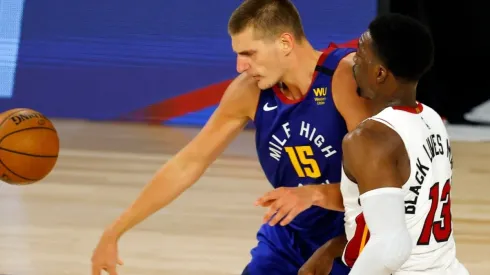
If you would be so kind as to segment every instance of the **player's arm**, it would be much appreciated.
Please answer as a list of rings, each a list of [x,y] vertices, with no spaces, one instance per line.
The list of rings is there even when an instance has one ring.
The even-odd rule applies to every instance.
[[[311,257],[307,260],[299,270],[298,275],[309,275],[330,274],[335,259],[342,256],[343,249],[347,242],[346,238],[344,234],[341,235],[330,240],[315,251]]]
[[[364,121],[356,130],[346,136],[343,143],[344,165],[346,171],[358,184],[360,195],[360,202],[367,226],[370,231],[370,238],[354,265],[350,274],[375,275],[391,274],[398,269],[409,258],[412,248],[412,242],[405,221],[404,194],[401,188],[404,182],[400,174],[397,165],[402,158],[407,157],[403,142],[397,133],[388,127],[372,120]]]
[[[333,259],[341,257],[343,253],[345,247],[347,243],[347,239],[345,234],[339,234],[341,235],[335,237],[331,239],[322,246],[323,251],[324,255]]]
[[[313,205],[321,207],[326,209],[331,210],[342,212],[344,211],[343,199],[341,193],[340,184],[336,182],[334,183],[325,184],[319,185],[309,185],[308,187],[313,189],[312,194],[313,192]]]
[[[332,81],[332,96],[337,109],[344,119],[346,123],[349,132],[353,130],[364,120],[372,115],[369,101],[359,96],[357,92],[358,86],[353,75],[353,54],[350,54],[340,61],[334,74]]]
[[[369,104],[368,106],[369,101],[360,97],[357,93],[357,89],[358,87],[353,77],[353,72],[352,68],[353,64],[352,53],[340,61],[334,74],[332,82],[332,96],[337,109],[344,119],[346,123],[348,131],[351,131],[357,127],[357,125],[367,118],[371,116]],[[344,211],[343,201],[340,189],[340,185],[337,181],[330,184],[322,185],[315,185],[311,187],[315,189],[314,201],[313,205],[332,210],[340,211]],[[335,171],[334,173],[340,173],[340,171]]]
[[[253,89],[258,89],[242,74],[231,83],[225,92],[219,105],[199,134],[179,152],[159,169],[151,180],[144,188],[139,196],[125,212],[106,230],[105,235],[111,238],[118,239],[125,232],[177,198],[181,193],[194,184],[210,165],[224,150],[227,146],[240,132],[253,114],[258,99],[255,95]]]

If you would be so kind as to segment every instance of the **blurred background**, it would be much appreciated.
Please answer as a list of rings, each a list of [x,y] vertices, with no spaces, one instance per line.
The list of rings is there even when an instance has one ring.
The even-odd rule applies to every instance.
[[[0,82],[0,106],[5,109],[23,106],[35,109],[52,118],[78,118],[96,120],[133,120],[201,126],[206,121],[230,80],[236,76],[235,58],[227,31],[227,22],[232,11],[239,5],[240,1],[213,0],[210,7],[207,1],[185,0],[146,1],[110,0],[102,1],[96,0],[74,1],[50,0],[39,1],[1,0],[1,16],[2,66]],[[332,41],[343,42],[357,37],[376,13],[376,1],[356,0],[334,0],[330,1],[318,1],[313,5],[308,1],[295,1],[302,15],[306,32],[314,45],[320,48],[325,47]]]
[[[98,1],[94,0],[76,1],[48,0],[41,1],[23,0],[0,0],[0,109],[4,110],[16,107],[27,107],[35,109],[53,118],[71,118],[95,120],[128,120],[181,125],[202,126],[210,115],[230,80],[235,76],[235,60],[226,26],[230,14],[241,1],[213,0],[210,7],[207,2],[192,0],[139,1],[115,0]],[[327,47],[329,42],[344,42],[357,38],[376,14],[391,11],[407,14],[419,19],[430,27],[435,37],[437,51],[435,66],[421,83],[419,97],[421,101],[432,106],[453,124],[490,124],[490,106],[485,105],[490,93],[489,83],[485,78],[483,55],[488,55],[489,40],[483,11],[467,0],[463,6],[457,5],[438,8],[434,1],[414,0],[410,1],[370,0],[330,0],[326,1],[294,1],[302,16],[306,33],[313,45],[319,48]],[[476,69],[475,64],[481,64],[483,69]]]

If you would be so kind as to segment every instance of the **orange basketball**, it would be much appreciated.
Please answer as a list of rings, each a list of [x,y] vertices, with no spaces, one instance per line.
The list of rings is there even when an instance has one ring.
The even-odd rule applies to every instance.
[[[10,110],[0,114],[0,177],[2,181],[12,184],[28,184],[36,182],[42,179],[49,174],[55,165],[58,157],[59,149],[59,139],[55,128],[50,120],[40,113],[30,109],[20,108]]]

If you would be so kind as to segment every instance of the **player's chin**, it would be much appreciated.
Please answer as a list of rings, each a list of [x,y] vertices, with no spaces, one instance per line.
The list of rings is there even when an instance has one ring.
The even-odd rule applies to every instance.
[[[273,82],[267,81],[264,79],[260,79],[259,81],[258,79],[257,86],[262,90],[263,90],[271,88],[275,85],[271,83]]]

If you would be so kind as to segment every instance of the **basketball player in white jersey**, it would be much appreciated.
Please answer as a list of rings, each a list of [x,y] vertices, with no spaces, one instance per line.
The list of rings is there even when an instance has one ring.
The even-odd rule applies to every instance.
[[[469,273],[456,257],[456,247],[453,235],[451,208],[452,158],[449,138],[442,120],[433,109],[416,101],[416,91],[418,80],[433,63],[433,46],[430,34],[423,25],[410,18],[395,14],[377,17],[361,37],[353,71],[362,97],[369,99],[374,104],[376,115],[364,121],[344,138],[343,145],[344,174],[341,183],[341,189],[344,201],[346,237],[343,242],[340,238],[331,241],[318,250],[302,268],[299,274],[328,274],[332,258],[340,255],[347,265],[352,267],[350,275],[418,275],[464,275]]]

